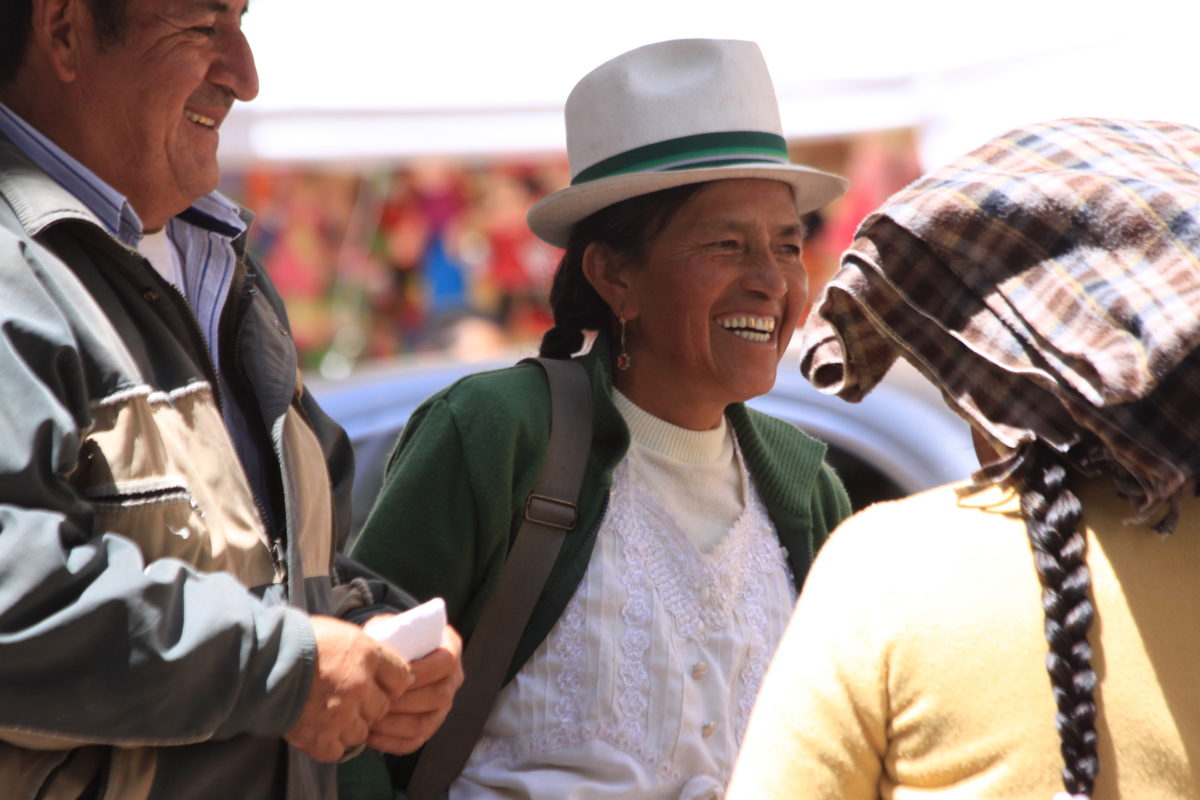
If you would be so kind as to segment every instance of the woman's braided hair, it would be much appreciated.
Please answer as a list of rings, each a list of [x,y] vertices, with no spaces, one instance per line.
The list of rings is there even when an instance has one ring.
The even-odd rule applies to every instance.
[[[1021,507],[1042,587],[1042,603],[1045,615],[1045,635],[1050,647],[1046,663],[1057,708],[1056,721],[1064,764],[1061,777],[1069,794],[1090,798],[1098,772],[1095,688],[1097,680],[1091,665],[1092,651],[1086,639],[1096,612],[1089,597],[1090,573],[1086,563],[1086,539],[1081,527],[1082,505],[1067,483],[1072,472],[1065,458],[1041,442],[1034,447],[1020,492]]]
[[[646,247],[667,225],[680,208],[707,183],[694,183],[638,196],[616,203],[592,214],[577,224],[572,231],[567,247],[554,275],[549,297],[555,325],[545,333],[540,346],[539,356],[566,359],[583,348],[583,330],[608,330],[614,317],[613,312],[587,279],[583,271],[583,255],[588,245],[594,242],[605,243],[622,257],[640,261]]]

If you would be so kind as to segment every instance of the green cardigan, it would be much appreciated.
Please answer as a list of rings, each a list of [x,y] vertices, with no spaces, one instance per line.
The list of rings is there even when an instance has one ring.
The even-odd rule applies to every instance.
[[[381,493],[353,549],[352,557],[424,600],[437,595],[446,599],[449,620],[467,641],[499,576],[512,538],[522,521],[525,499],[541,465],[548,442],[550,419],[548,387],[543,370],[533,363],[468,376],[429,398],[412,416],[389,462]],[[726,413],[752,476],[787,554],[798,588],[826,535],[851,512],[850,502],[838,478],[824,461],[825,446],[790,424],[737,404],[728,407]],[[579,358],[588,371],[594,398],[593,441],[579,501],[579,521],[564,544],[517,648],[506,679],[512,678],[551,630],[584,576],[607,501],[614,469],[629,448],[629,432],[611,397],[610,349],[606,337],[599,337],[591,352]],[[358,759],[343,767],[343,798],[379,797],[357,787],[369,767]]]

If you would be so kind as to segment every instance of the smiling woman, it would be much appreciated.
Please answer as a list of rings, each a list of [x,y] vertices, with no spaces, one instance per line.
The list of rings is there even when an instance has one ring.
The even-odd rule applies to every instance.
[[[594,798],[720,798],[763,672],[784,627],[813,554],[850,506],[842,485],[824,460],[825,447],[793,426],[743,405],[772,388],[777,367],[808,299],[801,217],[843,193],[845,180],[788,161],[771,82],[756,44],[739,41],[682,40],[641,47],[598,67],[578,84],[565,105],[572,184],[537,203],[527,218],[535,235],[565,250],[550,293],[555,325],[542,339],[542,357],[574,361],[588,377],[593,405],[592,442],[574,526],[562,539],[561,551],[525,629],[482,730],[456,727],[454,715],[429,748],[440,757],[460,742],[466,745],[453,768],[436,775],[424,760],[414,786],[407,786],[412,763],[359,760],[342,769],[343,797],[389,796],[389,782],[418,800],[450,785],[450,797],[547,797],[586,782]],[[380,497],[354,547],[355,557],[424,598],[443,596],[453,622],[469,641],[498,584],[547,446],[551,402],[540,368],[520,365],[465,378],[430,398],[411,417],[389,466]]]
[[[766,393],[774,383],[775,370],[807,301],[807,277],[801,259],[802,229],[789,186],[777,181],[738,179],[704,184],[675,214],[639,257],[619,253],[602,241],[592,243],[584,253],[584,275],[623,322],[628,366],[615,372],[614,386],[641,408],[670,423],[692,430],[709,430],[719,425],[726,406]]]

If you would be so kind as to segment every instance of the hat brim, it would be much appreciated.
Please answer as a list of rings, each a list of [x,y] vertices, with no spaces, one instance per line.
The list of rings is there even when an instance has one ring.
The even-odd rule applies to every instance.
[[[661,172],[639,172],[609,177],[562,189],[542,198],[527,213],[527,223],[532,232],[545,242],[560,248],[566,248],[573,226],[591,214],[623,200],[665,189],[702,182],[748,178],[780,181],[792,187],[797,213],[804,214],[820,208],[844,194],[850,184],[845,178],[801,165],[767,164],[741,164],[728,166]]]

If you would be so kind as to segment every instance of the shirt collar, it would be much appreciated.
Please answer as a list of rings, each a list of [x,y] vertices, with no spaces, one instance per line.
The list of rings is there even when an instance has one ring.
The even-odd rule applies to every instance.
[[[0,101],[0,134],[8,138],[22,153],[85,206],[108,233],[127,246],[136,249],[143,234],[142,222],[126,197],[114,189],[10,109]],[[208,230],[233,240],[246,231],[250,217],[234,202],[215,191],[200,198],[187,210],[176,217],[189,224]]]

